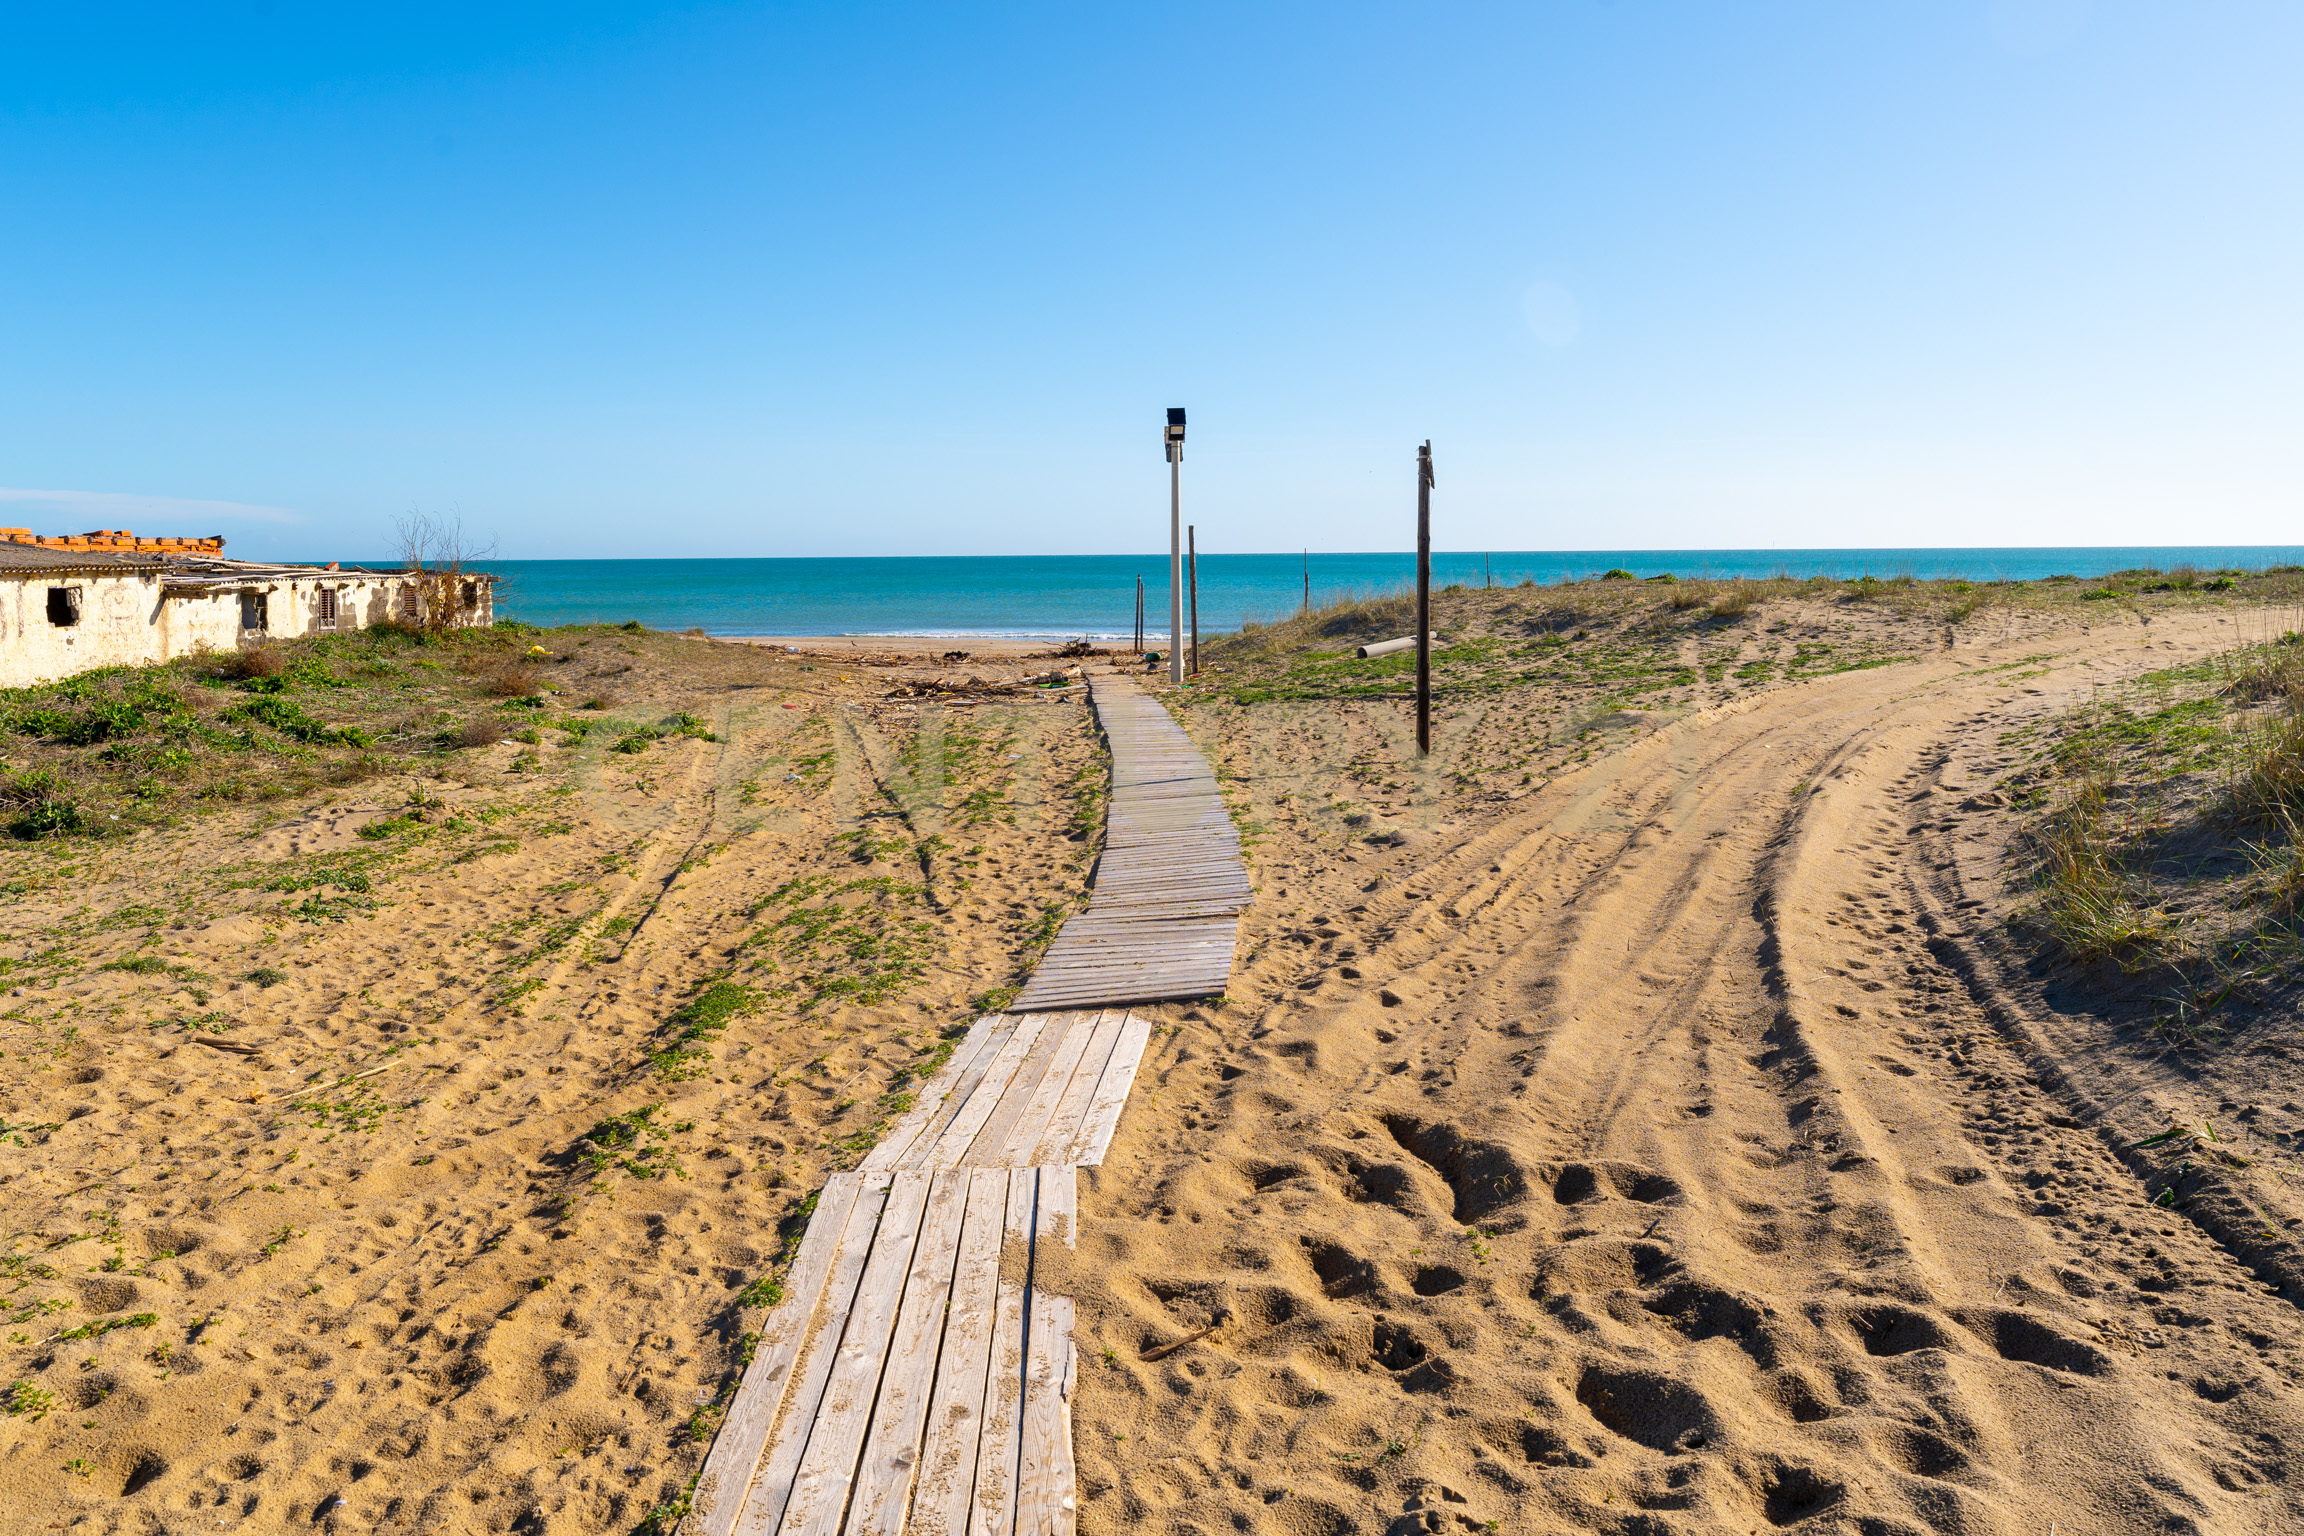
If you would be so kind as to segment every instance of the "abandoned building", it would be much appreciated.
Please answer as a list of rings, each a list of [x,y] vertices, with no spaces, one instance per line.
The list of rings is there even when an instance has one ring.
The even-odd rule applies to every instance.
[[[250,562],[223,557],[223,539],[140,539],[125,530],[41,538],[24,529],[0,528],[0,686],[17,687],[57,680],[95,667],[159,662],[204,650],[230,650],[281,638],[357,630],[387,620],[421,624],[431,593],[456,606],[459,625],[493,622],[495,577],[479,572],[441,573]]]

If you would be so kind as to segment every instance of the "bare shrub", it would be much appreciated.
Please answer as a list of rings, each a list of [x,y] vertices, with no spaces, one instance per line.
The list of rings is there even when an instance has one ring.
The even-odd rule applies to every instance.
[[[337,785],[349,785],[382,776],[393,771],[395,765],[380,755],[370,751],[332,765],[325,776],[327,782]]]
[[[224,655],[216,666],[217,674],[223,677],[239,679],[269,678],[282,675],[288,664],[276,649],[265,645],[240,650]]]
[[[414,513],[396,522],[407,611],[399,617],[433,636],[477,624],[482,609],[478,598],[490,579],[474,567],[493,555],[493,546],[479,546],[466,535],[459,519]]]
[[[537,692],[539,684],[539,672],[531,665],[513,664],[498,667],[483,674],[482,685],[483,691],[493,696],[509,698],[531,696]]]
[[[502,721],[491,716],[479,716],[468,720],[457,734],[457,745],[466,748],[476,748],[494,745],[504,739],[507,731]]]

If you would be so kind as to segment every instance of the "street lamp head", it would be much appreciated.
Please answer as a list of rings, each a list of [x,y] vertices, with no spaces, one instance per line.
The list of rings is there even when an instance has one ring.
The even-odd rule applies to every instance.
[[[1172,463],[1180,460],[1182,446],[1185,436],[1186,413],[1184,408],[1168,408],[1164,440],[1165,458]]]

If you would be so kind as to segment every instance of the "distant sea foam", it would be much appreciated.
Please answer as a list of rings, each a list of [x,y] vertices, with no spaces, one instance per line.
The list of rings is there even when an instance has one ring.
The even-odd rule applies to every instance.
[[[1137,577],[1145,582],[1146,631],[1156,642],[1167,630],[1167,558],[1163,553],[1139,556],[1015,556],[678,559],[492,562],[504,579],[497,611],[537,625],[634,621],[655,628],[742,635],[1131,639]],[[1643,577],[1667,573],[1686,579],[1788,576],[1961,578],[1978,581],[2033,580],[2058,573],[2092,578],[2130,568],[2256,569],[2304,562],[2304,545],[1938,549],[1827,549],[1435,553],[1435,584],[1550,584],[1621,568]],[[1413,582],[1413,554],[1203,554],[1199,560],[1199,614],[1203,634],[1227,633],[1247,622],[1284,619],[1302,604],[1307,566],[1313,602],[1399,591]]]

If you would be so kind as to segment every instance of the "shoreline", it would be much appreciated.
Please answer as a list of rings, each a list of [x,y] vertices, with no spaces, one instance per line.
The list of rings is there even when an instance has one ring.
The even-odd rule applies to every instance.
[[[840,654],[859,653],[916,655],[940,660],[956,650],[970,657],[1029,657],[1051,655],[1077,640],[1053,637],[978,636],[961,634],[940,636],[863,634],[830,636],[732,635],[709,635],[714,642],[774,648],[801,654]],[[1126,644],[1088,636],[1094,656],[1133,654]]]

